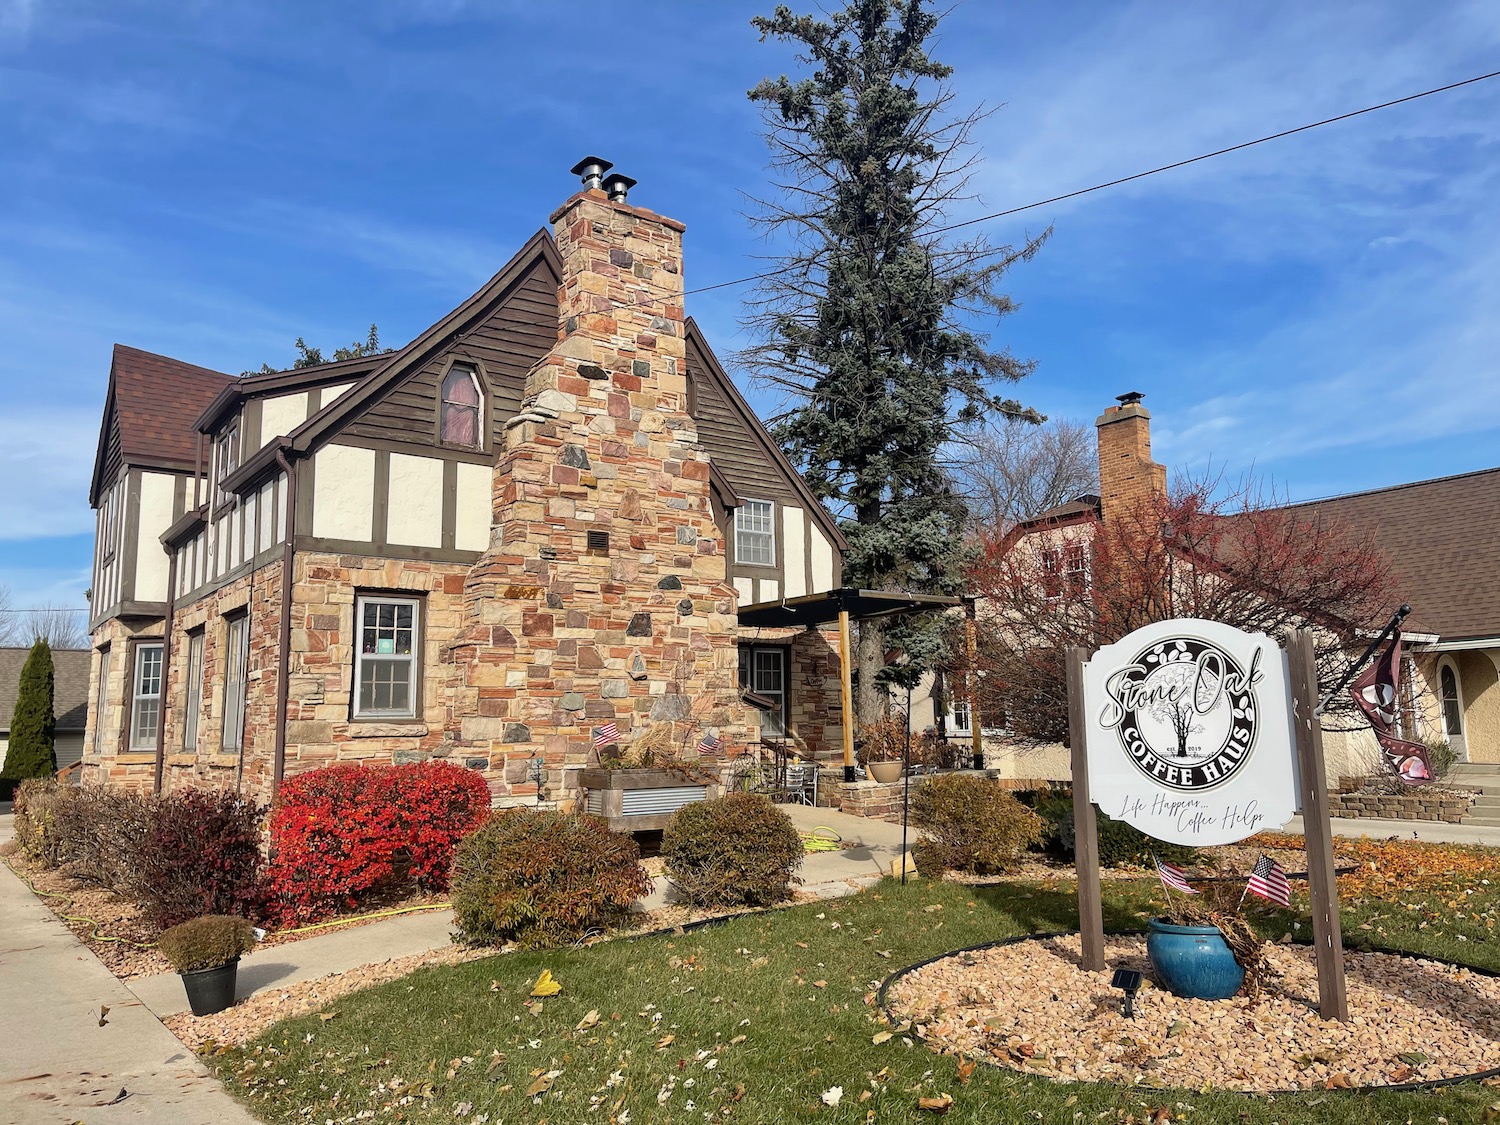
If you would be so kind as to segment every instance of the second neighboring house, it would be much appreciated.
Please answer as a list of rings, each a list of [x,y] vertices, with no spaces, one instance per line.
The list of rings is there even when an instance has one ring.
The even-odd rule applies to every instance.
[[[1289,505],[1299,517],[1322,516],[1374,539],[1389,562],[1395,599],[1413,606],[1404,628],[1407,680],[1413,689],[1402,720],[1407,738],[1447,741],[1463,762],[1500,764],[1500,582],[1500,468]],[[1135,395],[1127,395],[1097,418],[1100,495],[1081,496],[1018,526],[1013,549],[1038,551],[1039,571],[1055,597],[1087,595],[1091,531],[1098,522],[1166,489],[1166,470],[1151,458],[1150,413]],[[1070,773],[1067,751],[1059,746],[1021,745],[995,730],[988,742],[988,764],[1011,776],[1065,781]],[[1362,776],[1379,770],[1379,750],[1369,730],[1334,729],[1324,732],[1329,778]],[[947,733],[969,738],[969,708],[961,701],[947,707]]]
[[[682,224],[629,203],[618,177],[607,195],[594,176],[486,285],[404,347],[390,353],[241,379],[119,346],[115,350],[91,498],[98,514],[89,738],[84,780],[166,790],[181,785],[230,786],[268,798],[285,777],[333,762],[400,762],[441,756],[484,773],[498,804],[529,797],[537,758],[552,795],[565,796],[613,724],[622,744],[663,723],[683,746],[710,734],[735,751],[775,737],[814,757],[839,750],[837,648],[822,631],[742,628],[742,607],[838,588],[844,539],[750,410],[683,307]]]
[[[86,650],[53,649],[51,653],[54,667],[55,762],[58,771],[79,764],[83,756],[88,705],[90,653]],[[18,694],[21,672],[31,652],[31,646],[21,647],[0,647],[0,766],[4,763]]]

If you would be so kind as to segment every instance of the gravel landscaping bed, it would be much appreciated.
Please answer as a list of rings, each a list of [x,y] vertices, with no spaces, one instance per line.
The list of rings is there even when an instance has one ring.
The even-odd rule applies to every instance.
[[[1257,1002],[1184,1000],[1151,985],[1144,936],[1112,937],[1106,940],[1107,970],[1089,974],[1080,969],[1078,936],[1030,940],[944,958],[907,974],[894,983],[888,997],[891,1014],[919,1025],[922,1036],[935,1047],[978,1056],[1030,1074],[1061,1080],[1266,1092],[1404,1084],[1470,1075],[1500,1066],[1500,979],[1444,963],[1378,953],[1345,953],[1350,1023],[1323,1021],[1318,1015],[1316,974],[1311,948],[1287,944],[1273,945],[1268,953],[1267,993]],[[1140,968],[1149,980],[1136,999],[1137,1019],[1123,1017],[1120,992],[1109,985],[1114,968]]]

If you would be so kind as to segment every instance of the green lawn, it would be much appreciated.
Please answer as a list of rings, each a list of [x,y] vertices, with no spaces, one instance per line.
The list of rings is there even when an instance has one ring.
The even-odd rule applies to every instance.
[[[917,880],[905,887],[890,881],[857,897],[748,917],[688,935],[613,942],[587,948],[507,955],[430,970],[338,1000],[321,1014],[276,1025],[254,1044],[213,1059],[232,1091],[268,1122],[378,1121],[608,1123],[729,1122],[934,1122],[936,1115],[918,1108],[918,1098],[948,1092],[954,1100],[946,1122],[1157,1122],[1164,1106],[1174,1122],[1325,1123],[1480,1122],[1500,1090],[1471,1085],[1418,1094],[1318,1092],[1270,1099],[1223,1093],[1055,1083],[981,1065],[961,1084],[954,1059],[896,1037],[876,1046],[871,1037],[882,1029],[868,1000],[882,978],[896,968],[948,950],[1029,931],[1071,929],[1077,924],[1070,883],[970,887]],[[1417,891],[1408,905],[1366,900],[1349,904],[1346,934],[1500,970],[1492,924],[1500,897],[1477,879],[1462,916]],[[1153,887],[1134,883],[1107,885],[1106,927],[1138,929]],[[561,994],[527,1006],[530,985],[545,968],[564,985]],[[845,1091],[837,1109],[820,1103],[821,1093],[836,1085]],[[598,1025],[578,1029],[592,1009],[599,1013]],[[1269,919],[1273,937],[1291,917]]]

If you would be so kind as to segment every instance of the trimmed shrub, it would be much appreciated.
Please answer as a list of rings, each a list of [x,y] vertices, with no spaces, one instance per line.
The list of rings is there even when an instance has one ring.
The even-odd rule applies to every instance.
[[[234,792],[185,789],[151,802],[140,850],[136,896],[151,924],[166,928],[201,915],[259,914],[264,901],[261,870],[260,832],[266,809]]]
[[[73,790],[73,795],[60,806],[56,826],[59,837],[58,845],[69,875],[83,882],[111,890],[124,897],[137,898],[142,890],[142,851],[151,821],[153,801],[135,792],[102,786],[88,786]]]
[[[486,782],[477,772],[446,762],[434,761],[393,766],[336,765],[302,774],[285,782],[270,820],[272,851],[268,881],[279,919],[305,921],[359,907],[379,894],[390,892],[412,880],[423,891],[446,890],[455,845],[488,816],[490,796]]]
[[[603,818],[520,807],[496,814],[457,846],[452,869],[452,897],[460,941],[472,945],[498,946],[511,941],[522,947],[537,948],[576,941],[593,932],[609,929],[628,916],[637,900],[651,890],[651,883],[639,861],[639,848],[631,836],[611,832]]]
[[[912,850],[916,866],[921,873],[936,875],[948,870],[959,870],[978,875],[997,874],[1014,868],[1023,853],[1043,835],[1043,819],[995,782],[979,776],[954,774],[933,777],[912,794],[911,819],[925,834]]]
[[[38,638],[34,643],[21,671],[16,701],[10,728],[8,748],[0,777],[12,782],[49,777],[55,773],[54,667],[50,648],[46,641]]]
[[[256,943],[254,928],[246,919],[234,916],[204,915],[181,923],[166,930],[158,937],[157,947],[179,973],[215,968],[228,963],[251,951]]]
[[[689,804],[676,811],[664,832],[661,847],[668,877],[692,904],[705,907],[764,906],[790,898],[794,873],[802,861],[803,843],[789,817],[762,794],[736,793],[722,798]]]

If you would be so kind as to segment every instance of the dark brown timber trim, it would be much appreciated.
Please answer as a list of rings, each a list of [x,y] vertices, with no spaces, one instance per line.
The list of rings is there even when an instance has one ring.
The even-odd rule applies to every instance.
[[[276,459],[285,474],[287,483],[287,523],[282,562],[280,619],[279,625],[272,789],[272,800],[277,796],[285,768],[287,719],[286,715],[289,691],[289,664],[291,629],[292,592],[295,558],[295,524],[297,513],[297,474],[285,454],[278,448]]]

